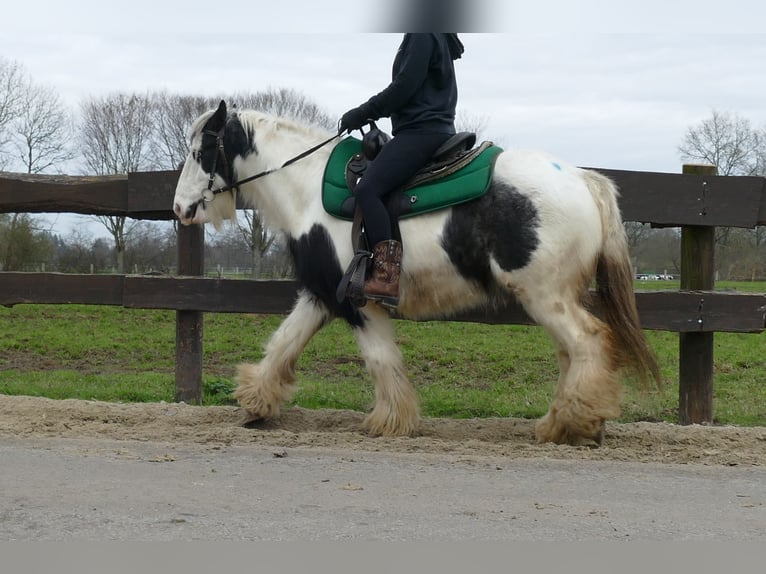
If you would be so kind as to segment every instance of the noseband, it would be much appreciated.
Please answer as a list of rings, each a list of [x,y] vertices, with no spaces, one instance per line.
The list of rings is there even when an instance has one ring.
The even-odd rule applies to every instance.
[[[207,190],[212,193],[213,198],[207,198],[203,192],[202,201],[207,202],[213,201],[217,195],[224,192],[237,190],[241,185],[255,180],[280,170],[310,155],[340,136],[340,132],[317,145],[284,162],[280,167],[262,171],[254,175],[234,182],[215,189],[213,189],[213,185],[216,173],[217,164],[219,157],[222,158],[224,167],[224,178],[227,182],[232,179],[232,174],[233,170],[226,157],[224,147],[224,137],[225,125],[218,131],[204,130],[203,134],[210,135],[216,138],[216,154],[214,158],[212,169],[210,173]]]

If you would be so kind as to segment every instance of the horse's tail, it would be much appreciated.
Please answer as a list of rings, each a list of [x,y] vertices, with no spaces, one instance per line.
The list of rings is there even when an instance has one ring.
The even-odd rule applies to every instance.
[[[604,320],[609,327],[612,334],[613,355],[618,367],[626,367],[635,371],[643,385],[651,378],[661,387],[661,379],[657,359],[651,350],[641,327],[635,300],[633,285],[633,276],[627,239],[617,200],[620,194],[613,182],[608,178],[597,172],[590,170],[584,170],[584,175],[587,185],[599,208],[602,222],[603,237],[601,251],[598,258],[596,272],[596,292],[601,305]]]

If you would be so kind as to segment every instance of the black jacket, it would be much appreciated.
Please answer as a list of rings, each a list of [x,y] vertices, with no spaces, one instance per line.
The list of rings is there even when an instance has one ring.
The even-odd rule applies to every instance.
[[[454,120],[458,94],[453,60],[459,58],[462,53],[462,45],[455,34],[438,33],[434,34],[414,33],[405,35],[394,60],[391,84],[363,105],[369,113],[369,118],[391,117],[393,136],[403,130],[455,133]]]

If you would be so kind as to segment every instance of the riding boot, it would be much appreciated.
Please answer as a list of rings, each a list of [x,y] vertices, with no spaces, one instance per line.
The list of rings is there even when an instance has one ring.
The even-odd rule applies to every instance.
[[[402,254],[402,244],[395,240],[386,240],[375,244],[373,251],[373,267],[371,277],[365,282],[363,291],[366,298],[387,307],[394,308],[398,306],[399,298],[399,284]]]

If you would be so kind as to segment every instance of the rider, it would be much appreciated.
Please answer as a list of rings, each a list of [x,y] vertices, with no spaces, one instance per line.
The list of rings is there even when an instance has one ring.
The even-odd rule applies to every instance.
[[[454,123],[457,100],[457,87],[453,60],[460,58],[464,49],[456,33],[409,33],[404,36],[393,63],[392,81],[386,88],[363,104],[346,112],[340,120],[340,132],[356,130],[373,120],[383,117],[391,117],[393,139],[384,146],[375,160],[370,163],[355,192],[361,210],[369,245],[373,246],[373,273],[364,286],[364,294],[368,299],[380,301],[390,306],[398,306],[398,293],[402,248],[401,242],[392,239],[391,221],[383,199],[391,192],[402,186],[424,166],[433,154],[455,131]]]

